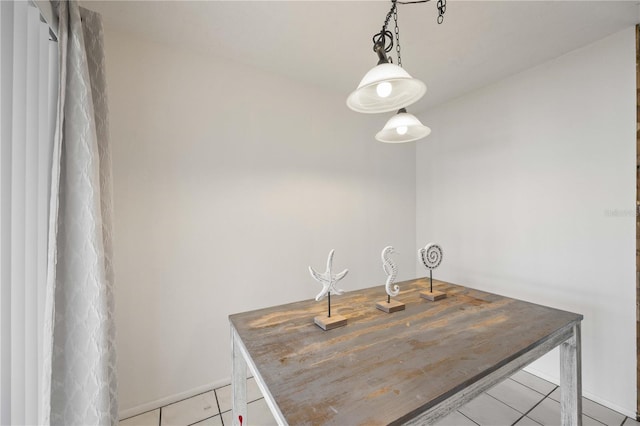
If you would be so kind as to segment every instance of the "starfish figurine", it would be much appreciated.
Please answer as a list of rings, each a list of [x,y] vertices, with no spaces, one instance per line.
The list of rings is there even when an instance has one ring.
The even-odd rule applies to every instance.
[[[322,284],[323,287],[320,293],[316,296],[315,300],[319,301],[325,298],[329,292],[339,295],[343,294],[345,290],[338,289],[334,285],[348,274],[348,268],[337,274],[331,274],[334,251],[332,248],[328,256],[326,272],[322,273],[319,273],[309,266],[309,271],[312,277],[317,281]]]

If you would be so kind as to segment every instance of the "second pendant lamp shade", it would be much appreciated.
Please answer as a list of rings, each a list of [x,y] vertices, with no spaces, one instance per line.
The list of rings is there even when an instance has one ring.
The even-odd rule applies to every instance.
[[[401,109],[398,113],[389,119],[382,130],[377,133],[375,137],[379,142],[394,143],[398,143],[411,142],[426,137],[431,133],[431,129],[429,127],[425,126],[413,115]]]
[[[384,63],[376,66],[366,73],[355,91],[350,94],[347,100],[348,107],[355,111],[363,113],[379,113],[397,110],[412,104],[421,98],[427,90],[426,86],[422,81],[412,78],[403,68],[391,63]]]

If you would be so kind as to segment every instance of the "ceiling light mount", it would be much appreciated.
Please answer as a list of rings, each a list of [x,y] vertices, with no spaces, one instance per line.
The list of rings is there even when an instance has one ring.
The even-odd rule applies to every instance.
[[[373,47],[374,52],[378,55],[379,61],[378,60],[378,65],[392,62],[391,59],[385,54],[388,52],[385,48],[385,44],[379,42],[374,44],[374,49]]]
[[[391,17],[394,16],[394,20],[397,28],[397,4],[396,0],[392,0],[392,6],[388,13],[383,24],[381,31],[372,37],[373,45],[373,50],[378,55],[379,59],[378,65],[379,64],[391,61],[387,57],[386,53],[392,52],[393,44],[393,33],[387,29],[387,27]],[[398,31],[395,32],[399,35]]]

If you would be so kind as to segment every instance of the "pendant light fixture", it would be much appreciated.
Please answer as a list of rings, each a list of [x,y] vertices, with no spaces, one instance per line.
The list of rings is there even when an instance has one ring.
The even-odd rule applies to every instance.
[[[426,93],[427,87],[423,82],[414,78],[401,67],[389,62],[383,44],[376,42],[374,49],[380,58],[377,66],[368,71],[363,78],[355,91],[350,94],[347,100],[347,104],[352,110],[363,113],[377,113],[393,111],[411,104],[417,101]]]
[[[406,71],[402,67],[397,10],[397,4],[427,3],[431,0],[398,1],[391,0],[392,4],[391,8],[388,12],[381,31],[373,36],[373,50],[378,57],[378,64],[365,74],[356,89],[347,97],[347,106],[352,110],[363,113],[379,113],[399,110],[397,114],[389,120],[382,130],[376,134],[376,140],[393,143],[414,141],[428,135],[431,130],[425,126],[414,116],[406,112],[406,107],[416,102],[426,93],[427,87],[422,81],[414,78]],[[387,54],[392,50],[394,43],[393,33],[386,28],[392,16],[394,18],[397,59],[397,66]],[[446,0],[438,0],[437,5],[439,13],[437,22],[442,23],[446,7]]]
[[[431,133],[431,129],[423,124],[413,115],[407,112],[405,108],[401,108],[398,113],[389,119],[382,130],[377,133],[375,137],[378,141],[388,143],[398,143],[411,142],[426,137]]]

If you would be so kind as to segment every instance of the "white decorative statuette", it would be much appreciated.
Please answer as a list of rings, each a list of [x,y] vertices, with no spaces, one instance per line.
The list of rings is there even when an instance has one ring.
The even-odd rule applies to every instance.
[[[376,303],[376,308],[387,313],[392,313],[404,310],[405,308],[405,304],[399,301],[390,299],[393,296],[397,296],[400,289],[398,285],[393,285],[397,276],[397,265],[391,260],[390,255],[396,252],[392,246],[387,246],[382,251],[381,256],[383,264],[383,269],[387,277],[385,285],[385,288],[387,295],[386,301],[381,301]]]
[[[321,284],[323,287],[320,293],[316,296],[315,300],[319,301],[325,298],[330,293],[340,295],[344,293],[344,291],[335,287],[336,283],[345,277],[348,272],[348,268],[337,274],[332,274],[331,272],[334,253],[335,250],[332,249],[328,256],[326,271],[321,274],[316,271],[309,265],[309,271],[312,277]]]
[[[442,260],[443,254],[441,247],[437,244],[429,243],[425,247],[420,249],[418,253],[424,265],[429,271],[430,291],[420,293],[421,297],[431,301],[437,301],[446,298],[446,293],[439,291],[433,291],[433,281],[432,276],[433,270],[439,266]]]
[[[395,263],[390,259],[390,254],[395,253],[394,247],[390,246],[386,246],[382,251],[381,256],[383,264],[383,270],[387,275],[387,279],[385,285],[385,289],[387,293],[390,297],[394,297],[398,295],[400,289],[398,285],[393,285],[397,276],[397,267]]]
[[[437,268],[440,264],[442,260],[443,253],[441,248],[438,244],[430,243],[425,246],[425,247],[420,249],[419,252],[423,263],[426,268],[430,270]]]

